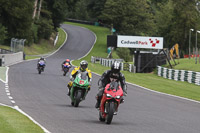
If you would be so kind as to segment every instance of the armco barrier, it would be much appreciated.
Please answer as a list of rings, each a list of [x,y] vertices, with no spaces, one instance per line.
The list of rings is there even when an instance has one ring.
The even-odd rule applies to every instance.
[[[193,83],[197,85],[200,85],[200,72],[188,71],[184,70],[180,70],[170,69],[159,66],[157,67],[158,69],[158,74],[157,72],[158,76],[160,76],[168,79],[172,79],[178,81],[186,81],[190,83]]]
[[[118,61],[121,62],[122,65],[121,70],[126,71],[132,72],[135,73],[136,71],[135,66],[133,64],[123,63],[123,59],[108,59],[99,57],[95,57],[91,56],[91,62],[94,63],[98,63],[102,65],[107,67],[111,67],[111,66],[114,61]]]
[[[16,52],[18,53],[4,54],[0,54],[1,64],[1,66],[7,66],[17,62],[23,61],[23,52]]]

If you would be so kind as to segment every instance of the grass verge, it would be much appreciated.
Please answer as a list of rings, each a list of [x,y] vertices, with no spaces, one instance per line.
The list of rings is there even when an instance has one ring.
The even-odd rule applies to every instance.
[[[175,61],[174,63],[174,61],[170,61],[171,65],[172,65],[173,69],[183,70],[187,70],[191,71],[200,72],[200,61],[198,57],[197,60],[197,64],[195,64],[195,58],[190,58],[192,59],[186,58],[182,58],[178,60],[177,58]],[[170,68],[169,64],[165,65],[163,66],[166,67]],[[174,64],[176,63],[177,65]]]
[[[24,48],[24,52],[26,56],[25,57],[26,60],[31,59],[33,59],[38,58],[38,57],[47,55],[53,52],[59,48],[64,42],[66,38],[66,35],[64,31],[60,28],[58,29],[59,33],[58,40],[55,46],[54,47],[53,41],[46,40],[42,40],[38,43],[40,44],[34,44],[30,46],[25,46]],[[0,45],[0,48],[10,50],[10,46]]]
[[[194,84],[191,84],[187,82],[177,81],[167,79],[157,76],[157,74],[151,73],[132,73],[124,71],[121,72],[125,75],[127,82],[135,84],[157,91],[170,94],[187,98],[195,100],[200,101],[200,87]],[[88,66],[91,71],[96,73],[101,74],[106,70],[111,68],[102,66],[99,64],[95,64],[91,63],[91,56],[107,57],[106,50],[106,38],[109,33],[109,29],[105,28],[88,25],[74,23],[66,22],[66,24],[69,24],[83,27],[87,28],[95,33],[97,37],[97,40],[95,44],[93,49],[91,51],[87,56],[81,59],[82,60],[86,60],[90,63],[89,64]],[[181,59],[180,62],[177,66],[173,67],[176,69],[191,70],[198,71],[199,69],[197,65],[195,67],[196,69],[191,68],[191,66],[187,65],[192,63],[187,61],[188,60],[183,59],[183,63]],[[80,60],[77,60],[73,61],[73,65],[79,66]]]
[[[59,33],[59,36],[57,42],[55,46],[54,45],[52,42],[52,41],[43,40],[39,43],[41,44],[34,44],[29,47],[27,45],[24,50],[25,50],[26,58],[26,60],[30,59],[34,59],[39,57],[41,56],[45,56],[49,54],[50,54],[56,50],[64,43],[66,36],[65,32],[60,28],[58,29]]]
[[[0,129],[0,133],[44,133],[44,132],[39,126],[35,124],[27,117],[21,114],[17,111],[16,110],[9,107],[1,106],[0,107],[0,122],[1,120]]]

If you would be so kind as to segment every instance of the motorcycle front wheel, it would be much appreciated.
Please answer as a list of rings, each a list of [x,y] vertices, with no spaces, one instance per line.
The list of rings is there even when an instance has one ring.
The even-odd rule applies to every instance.
[[[110,124],[112,121],[115,109],[115,107],[114,102],[109,102],[111,103],[107,104],[106,110],[107,109],[106,124]]]
[[[40,70],[39,68],[38,73],[41,74],[41,69]]]
[[[66,75],[68,72],[68,68],[64,68],[63,71],[64,71],[63,76],[67,76]]]
[[[63,76],[66,76],[66,72],[65,73],[64,71]]]
[[[75,92],[74,101],[74,106],[77,107],[78,107],[81,100],[81,91],[77,91]]]

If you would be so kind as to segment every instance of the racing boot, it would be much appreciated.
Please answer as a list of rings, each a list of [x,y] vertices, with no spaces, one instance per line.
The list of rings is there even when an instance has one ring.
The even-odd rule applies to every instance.
[[[99,109],[100,105],[101,97],[97,96],[96,95],[96,99],[97,101],[95,107],[95,108]]]

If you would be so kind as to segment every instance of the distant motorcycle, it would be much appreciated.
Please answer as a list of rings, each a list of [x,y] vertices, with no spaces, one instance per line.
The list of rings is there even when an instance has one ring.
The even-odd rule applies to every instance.
[[[113,116],[118,109],[119,105],[122,100],[123,96],[123,91],[121,87],[118,82],[117,83],[114,79],[113,81],[110,82],[112,83],[107,84],[104,91],[103,98],[102,96],[99,112],[99,120],[102,121],[106,121],[107,124],[110,124],[112,122]]]
[[[86,96],[89,90],[89,84],[88,77],[86,72],[81,72],[78,74],[77,75],[73,83],[72,87],[70,91],[71,105],[75,107],[78,107],[80,102],[85,99]]]
[[[38,72],[40,75],[42,71],[43,72],[44,71],[45,63],[43,60],[40,60],[38,63],[38,65],[37,70],[38,68]]]
[[[62,69],[64,73],[63,72],[63,76],[67,76],[65,75],[70,71],[68,70],[72,67],[71,66],[68,62],[64,64],[63,65]]]

